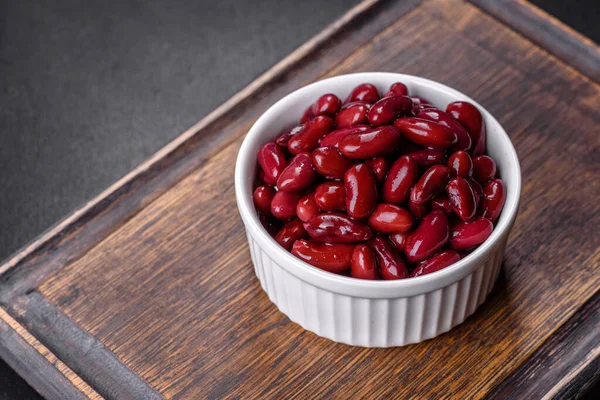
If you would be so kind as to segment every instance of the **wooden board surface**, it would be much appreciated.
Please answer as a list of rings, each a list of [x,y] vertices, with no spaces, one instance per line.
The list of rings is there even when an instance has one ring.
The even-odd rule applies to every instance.
[[[434,0],[421,2],[366,2],[345,18],[245,91],[208,122],[201,123],[144,169],[136,190],[117,188],[119,194],[86,220],[72,219],[74,230],[42,242],[5,265],[0,290],[3,307],[105,397],[116,397],[110,390],[108,360],[119,360],[142,381],[113,377],[116,386],[135,384],[134,398],[158,392],[168,398],[283,397],[429,397],[439,394],[464,398],[517,392],[537,381],[517,379],[538,349],[563,337],[578,337],[567,321],[576,321],[577,311],[600,290],[600,202],[600,86],[577,69],[565,63],[473,5],[457,1]],[[236,210],[233,186],[233,167],[241,139],[254,120],[272,103],[302,85],[328,76],[359,71],[390,71],[420,75],[449,85],[480,101],[502,123],[515,145],[522,165],[523,189],[521,210],[506,251],[503,275],[486,304],[462,325],[433,340],[396,349],[363,349],[337,344],[306,332],[283,316],[269,301],[254,276],[242,224]],[[551,375],[543,393],[560,393],[560,376]],[[590,362],[572,359],[564,372],[598,359],[594,352]],[[586,342],[586,350],[597,348],[598,335]],[[97,342],[104,346],[92,355],[86,349]],[[586,328],[594,332],[596,318]]]

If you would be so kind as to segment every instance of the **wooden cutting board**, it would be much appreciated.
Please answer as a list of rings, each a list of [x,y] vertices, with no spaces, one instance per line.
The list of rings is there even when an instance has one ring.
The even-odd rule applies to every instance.
[[[568,397],[584,391],[600,374],[600,53],[597,45],[523,1],[406,1],[364,1],[110,188],[0,266],[0,355],[41,393],[49,398],[195,398],[482,398],[515,398]],[[234,163],[242,138],[257,117],[281,97],[306,84],[329,76],[360,71],[390,71],[418,75],[447,84],[478,100],[499,119],[515,144],[522,165],[523,187],[521,210],[507,248],[501,278],[485,304],[465,323],[438,338],[400,348],[380,349],[354,348],[317,337],[289,321],[267,298],[253,273],[243,227],[235,205],[233,181]]]

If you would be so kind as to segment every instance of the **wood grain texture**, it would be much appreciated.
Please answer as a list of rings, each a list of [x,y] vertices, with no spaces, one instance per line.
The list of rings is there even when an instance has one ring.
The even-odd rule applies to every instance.
[[[167,398],[286,397],[322,397],[345,398],[351,394],[374,398],[405,397],[430,397],[433,393],[460,398],[482,397],[507,378],[600,288],[600,240],[596,234],[600,218],[599,190],[600,156],[597,129],[600,119],[600,89],[597,84],[468,3],[427,1],[398,20],[389,20],[366,41],[356,39],[352,53],[339,50],[346,36],[332,42],[324,56],[290,71],[290,77],[267,86],[252,111],[232,112],[222,126],[223,133],[238,138],[206,160],[202,165],[139,212],[77,261],[65,267],[38,289],[86,331],[94,335],[132,369]],[[337,74],[368,70],[395,71],[420,75],[446,83],[477,99],[496,116],[510,134],[521,160],[524,181],[521,211],[509,243],[504,266],[505,275],[485,305],[464,324],[434,340],[397,349],[371,349],[353,348],[321,339],[291,323],[268,300],[253,275],[243,228],[237,213],[233,190],[233,167],[241,139],[255,117],[270,104],[302,83]]]
[[[20,251],[0,266],[0,304],[6,304],[40,284],[50,275],[64,266],[75,261],[82,255],[184,177],[205,163],[207,159],[239,136],[239,132],[231,129],[231,113],[238,113],[238,122],[250,125],[270,104],[273,93],[278,91],[280,98],[291,87],[301,87],[313,78],[311,67],[318,70],[320,65],[329,64],[349,54],[417,4],[417,0],[406,0],[397,3],[379,0],[367,0],[359,4],[230,99],[102,193]]]
[[[0,356],[15,370],[22,376],[41,394],[47,399],[51,400],[90,399],[102,399],[102,397],[34,337],[22,326],[9,315],[4,309],[0,308]]]
[[[529,2],[522,0],[468,0],[470,1],[535,42],[539,44],[564,61],[596,81],[600,83],[600,46],[577,32]]]
[[[551,336],[540,349],[494,390],[490,395],[490,399],[530,399],[553,398],[576,398],[584,393],[597,381],[600,374],[600,292],[597,293],[583,306],[581,310]]]

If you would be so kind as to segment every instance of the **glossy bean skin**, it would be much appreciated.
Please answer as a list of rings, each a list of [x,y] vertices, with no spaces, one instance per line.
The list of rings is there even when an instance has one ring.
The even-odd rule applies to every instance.
[[[274,237],[275,241],[288,251],[292,251],[291,250],[295,241],[303,238],[306,233],[302,221],[298,220],[294,220],[287,223],[281,229]]]
[[[454,148],[458,150],[469,151],[472,146],[472,141],[471,137],[463,126],[455,119],[450,114],[440,110],[431,108],[427,108],[417,114],[417,118],[433,121],[445,126],[452,130],[457,135],[457,142]]]
[[[411,158],[420,166],[425,167],[429,167],[438,164],[443,164],[446,156],[445,150],[428,148],[426,149],[420,150],[406,154]]]
[[[435,165],[431,167],[424,173],[411,190],[410,199],[414,204],[423,204],[433,199],[438,194],[443,191],[450,178],[450,172],[449,168],[443,165]]]
[[[390,169],[390,171],[383,185],[382,193],[383,201],[389,203],[400,204],[407,198],[411,188],[412,188],[419,178],[419,169],[416,162],[411,158],[407,156],[402,156],[396,160]]]
[[[365,164],[371,168],[375,174],[379,183],[383,182],[385,180],[388,170],[388,163],[386,159],[382,157],[375,157],[377,158],[370,159],[365,161]]]
[[[459,177],[468,178],[472,176],[473,170],[473,163],[471,158],[469,154],[465,151],[460,151],[460,150],[451,154],[449,158],[447,164],[450,169],[452,177]]]
[[[286,131],[281,134],[276,138],[275,143],[281,147],[286,148],[286,150],[290,139],[290,138],[302,130],[303,126],[302,125],[298,125],[293,128]]]
[[[269,215],[271,214],[271,203],[276,192],[271,186],[267,185],[259,185],[253,193],[253,201],[255,206],[257,210],[264,214]]]
[[[367,217],[374,210],[377,203],[377,181],[374,173],[366,164],[357,164],[349,169],[345,174],[344,178],[344,182],[346,194],[346,209],[349,216],[355,219],[361,219]]]
[[[342,154],[347,157],[353,159],[366,159],[380,156],[397,149],[400,142],[400,134],[397,129],[392,126],[383,126],[369,131],[350,134],[341,139],[338,146]]]
[[[277,181],[277,187],[283,191],[299,191],[308,187],[315,181],[317,174],[314,168],[310,153],[304,152],[305,153],[300,153],[293,157],[289,164],[282,172]]]
[[[346,190],[344,184],[340,182],[326,182],[317,186],[314,195],[314,201],[318,208],[323,211],[346,211]]]
[[[450,250],[446,251],[443,251],[434,255],[426,260],[419,263],[415,269],[411,272],[410,277],[416,277],[424,275],[438,271],[447,267],[457,262],[461,259],[460,255],[456,251]]]
[[[301,194],[297,192],[292,192],[278,191],[274,196],[271,205],[271,214],[277,218],[281,220],[288,220],[294,218],[296,215],[296,207],[301,197]]]
[[[490,156],[482,155],[477,157],[473,158],[473,178],[478,182],[484,186],[489,180],[494,179],[496,172],[496,163]]]
[[[394,93],[396,95],[408,96],[408,89],[406,85],[400,82],[395,82],[397,83],[392,84],[389,90],[389,91]]]
[[[476,202],[478,209],[481,202],[483,198],[483,189],[481,185],[476,181],[474,179],[470,178],[471,179],[467,179],[475,195]]]
[[[288,150],[293,154],[298,154],[302,152],[309,152],[315,149],[319,144],[319,140],[333,129],[334,123],[332,119],[326,116],[317,116],[304,124],[303,128],[297,133],[291,137],[288,143]]]
[[[433,210],[424,218],[420,224],[409,236],[406,241],[405,248],[406,257],[411,262],[419,262],[427,259],[444,246],[448,242],[449,236],[449,225],[447,216],[442,210]]]
[[[460,177],[455,177],[449,181],[446,187],[446,191],[451,205],[454,212],[461,220],[466,221],[470,220],[476,215],[477,209],[477,203],[476,194],[467,180]]]
[[[425,120],[413,117],[398,118],[393,124],[401,133],[406,138],[415,143],[428,147],[443,149],[453,147],[457,142],[457,136],[452,130],[445,126],[432,121]]]
[[[381,277],[385,280],[389,280],[404,279],[409,277],[408,270],[400,254],[384,235],[377,235],[369,240],[368,244],[373,250],[377,258]]]
[[[345,137],[351,134],[365,132],[373,130],[370,126],[366,125],[356,125],[354,126],[348,127],[335,130],[323,137],[320,141],[319,145],[322,147],[327,147],[331,146],[338,147],[341,140]]]
[[[413,105],[411,99],[406,96],[392,96],[383,98],[374,104],[369,110],[367,115],[368,119],[372,126],[376,127],[384,125],[391,124],[394,120],[400,116],[408,114],[411,110]]]
[[[356,125],[368,123],[367,115],[370,108],[370,104],[365,102],[353,102],[355,103],[350,103],[342,107],[341,111],[336,115],[336,124],[338,128],[343,128]]]
[[[399,252],[404,253],[405,249],[406,240],[409,236],[409,232],[395,232],[397,233],[390,234],[389,237],[390,242],[394,245]]]
[[[409,198],[408,204],[410,212],[411,212],[413,216],[417,219],[422,219],[427,215],[429,214],[430,210],[430,203],[426,203],[420,204],[415,203]]]
[[[473,157],[481,155],[485,152],[486,146],[486,128],[481,114],[475,106],[467,102],[458,101],[448,104],[446,111],[462,125],[467,131],[471,137],[472,141],[471,153]]]
[[[378,280],[378,273],[376,257],[373,251],[365,244],[359,244],[354,247],[351,263],[351,276],[358,279],[373,280]]]
[[[411,115],[416,117],[422,111],[431,109],[432,110],[437,110],[438,108],[430,104],[414,104],[412,109],[411,111]]]
[[[353,220],[344,214],[329,213],[325,214],[319,214],[310,219],[308,222],[304,223],[304,228],[310,237],[316,241],[334,243],[356,243],[368,240],[373,236],[373,232],[366,224]]]
[[[316,171],[320,174],[330,179],[342,179],[345,173],[355,162],[345,157],[339,152],[337,148],[333,146],[327,147],[320,147],[314,150],[311,155],[313,165]]]
[[[450,201],[448,197],[445,193],[440,193],[439,195],[434,198],[431,202],[432,209],[439,209],[443,211],[447,214],[452,214],[453,210]]]
[[[411,214],[407,210],[395,205],[387,203],[379,203],[376,207],[372,214],[369,216],[368,221],[369,225],[376,231],[380,233],[384,233],[407,232],[412,227],[413,219]]]
[[[326,94],[321,96],[317,101],[307,108],[302,117],[299,123],[306,123],[311,119],[317,116],[325,115],[332,116],[336,114],[341,108],[341,101],[336,95],[332,94]]]
[[[498,179],[493,179],[486,183],[483,189],[482,216],[487,219],[493,222],[496,222],[503,208],[506,197],[506,188],[502,180]]]
[[[377,89],[374,85],[368,83],[364,83],[354,88],[346,99],[345,103],[349,103],[353,102],[360,101],[366,102],[372,104],[376,102],[381,98]]]
[[[481,244],[490,236],[493,230],[493,223],[489,220],[483,217],[479,217],[471,221],[458,221],[452,226],[450,239],[449,243],[451,248],[457,250],[466,250]]]
[[[263,172],[263,178],[264,182],[270,185],[276,185],[279,176],[287,166],[288,163],[280,147],[273,142],[269,142],[261,147],[258,153],[258,162]]]
[[[296,241],[292,248],[292,254],[307,263],[323,270],[334,273],[340,273],[348,270],[351,266],[351,262],[354,245],[348,244],[337,244],[314,242],[300,239]]]
[[[301,198],[297,204],[296,209],[296,213],[298,217],[301,221],[306,222],[319,213],[319,208],[316,203],[314,199],[314,193],[311,192],[305,195]],[[344,205],[345,203],[345,194],[343,197]]]

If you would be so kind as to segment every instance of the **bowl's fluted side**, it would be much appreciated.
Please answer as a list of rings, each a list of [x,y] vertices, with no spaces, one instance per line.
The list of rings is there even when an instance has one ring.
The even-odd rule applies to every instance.
[[[293,321],[320,336],[351,345],[370,347],[384,347],[399,346],[429,339],[447,331],[461,323],[481,305],[491,290],[499,274],[508,235],[505,235],[489,253],[489,257],[481,263],[479,268],[459,281],[434,291],[413,296],[384,299],[373,299],[348,296],[321,289],[296,277],[285,270],[261,248],[248,232],[247,234],[253,263],[256,275],[269,298],[279,309]]]

